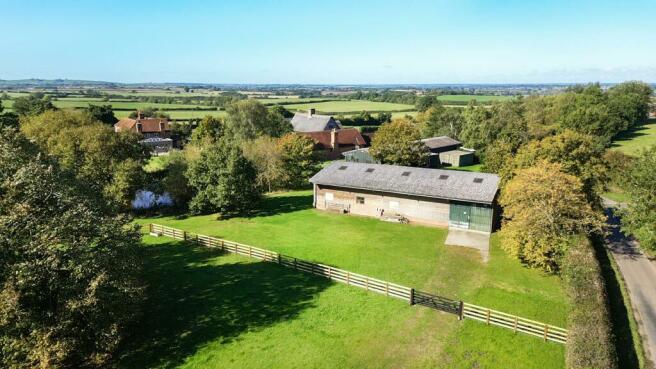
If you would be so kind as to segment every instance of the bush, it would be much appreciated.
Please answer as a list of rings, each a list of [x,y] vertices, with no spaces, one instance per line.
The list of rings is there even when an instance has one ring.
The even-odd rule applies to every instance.
[[[566,352],[566,365],[568,369],[612,369],[618,366],[612,334],[606,294],[604,284],[600,274],[600,267],[595,257],[593,248],[589,240],[582,237],[573,241],[564,259],[563,272],[563,278],[571,306],[568,325],[569,331]]]

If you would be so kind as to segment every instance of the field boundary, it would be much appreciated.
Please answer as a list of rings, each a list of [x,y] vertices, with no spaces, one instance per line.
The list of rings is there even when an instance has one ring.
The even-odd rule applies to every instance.
[[[281,254],[273,251],[218,238],[194,233],[153,223],[148,225],[150,234],[154,236],[164,236],[179,240],[194,242],[202,246],[220,249],[224,251],[278,264],[293,269],[327,278],[334,281],[405,301],[412,305],[419,305],[456,315],[459,320],[470,319],[522,333],[539,337],[546,341],[550,341],[564,344],[567,340],[568,331],[566,329],[456,300],[423,292],[416,289],[326,265],[312,262]]]

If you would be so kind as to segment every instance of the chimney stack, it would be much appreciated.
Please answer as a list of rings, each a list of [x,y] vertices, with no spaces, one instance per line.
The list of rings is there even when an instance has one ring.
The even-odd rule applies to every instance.
[[[311,117],[314,115],[315,115],[316,110],[314,109],[316,108],[310,108],[308,111],[308,116]]]
[[[332,129],[331,132],[331,146],[333,150],[338,150],[339,148],[338,134],[338,130],[336,129]]]
[[[165,125],[164,121],[159,121],[159,128],[160,132],[163,132],[165,129]]]
[[[138,133],[142,133],[142,123],[138,122],[136,124],[136,129]]]
[[[137,113],[137,119],[144,119],[144,115],[142,111],[140,110],[138,110]]]

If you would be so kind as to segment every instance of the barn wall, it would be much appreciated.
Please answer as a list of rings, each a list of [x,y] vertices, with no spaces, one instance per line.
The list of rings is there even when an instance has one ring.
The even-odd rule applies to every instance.
[[[402,215],[414,223],[437,226],[448,226],[449,220],[449,200],[435,199],[429,199],[420,197],[393,195],[370,191],[358,191],[346,189],[322,186],[316,186],[316,196],[315,205],[317,209],[335,209],[341,207],[347,209],[350,213],[364,216],[379,217],[382,211],[387,215]],[[356,197],[363,197],[364,204],[357,203]],[[326,193],[332,194],[333,200],[327,199]]]

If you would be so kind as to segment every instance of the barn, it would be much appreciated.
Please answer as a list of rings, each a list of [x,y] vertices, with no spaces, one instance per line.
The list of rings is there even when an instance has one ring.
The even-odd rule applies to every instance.
[[[396,219],[420,224],[490,232],[494,229],[497,215],[496,206],[499,178],[494,174],[365,163],[339,161],[332,164],[314,175],[310,180],[314,189],[314,208],[380,218],[386,220]]]

